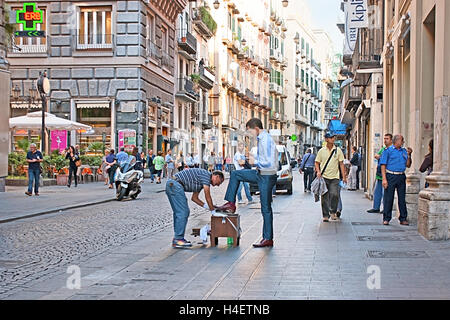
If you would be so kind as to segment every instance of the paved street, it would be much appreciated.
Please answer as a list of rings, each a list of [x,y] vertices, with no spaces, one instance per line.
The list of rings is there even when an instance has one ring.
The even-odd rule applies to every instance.
[[[414,226],[403,227],[395,220],[387,227],[381,225],[381,216],[364,212],[371,205],[361,192],[342,192],[344,207],[342,222],[321,223],[319,203],[314,203],[312,195],[303,193],[299,174],[295,173],[294,195],[288,196],[280,193],[274,200],[275,247],[271,249],[253,249],[251,244],[260,239],[262,222],[259,205],[241,206],[241,227],[243,231],[240,248],[227,247],[225,239],[221,239],[217,248],[197,244],[198,238],[188,236],[195,244],[191,250],[175,250],[170,247],[172,235],[172,217],[165,194],[149,191],[153,186],[146,182],[142,196],[138,201],[113,202],[32,218],[0,224],[0,297],[6,299],[412,299],[450,299],[450,242],[426,242],[417,232]],[[205,225],[210,216],[203,209],[193,206],[187,231]],[[66,272],[69,265],[78,265],[81,271],[81,289],[66,289],[66,281],[69,276]],[[380,289],[368,290],[367,283],[369,265],[380,269]],[[214,199],[220,204],[226,185],[214,189]]]

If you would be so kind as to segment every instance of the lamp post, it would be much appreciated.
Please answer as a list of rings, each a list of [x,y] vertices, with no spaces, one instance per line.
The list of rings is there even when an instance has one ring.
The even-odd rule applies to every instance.
[[[45,114],[47,101],[46,100],[46,96],[50,91],[50,85],[48,77],[47,79],[47,75],[46,71],[42,72],[44,73],[40,72],[40,76],[37,82],[37,87],[41,97],[42,103],[42,118],[41,139],[41,152],[45,152],[45,145],[46,147],[45,140]]]

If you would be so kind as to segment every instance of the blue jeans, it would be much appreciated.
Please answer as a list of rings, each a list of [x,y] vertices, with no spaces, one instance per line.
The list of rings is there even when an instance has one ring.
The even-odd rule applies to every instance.
[[[236,170],[231,172],[230,179],[225,197],[225,200],[231,202],[235,203],[238,189],[241,182],[247,182],[257,184],[260,192],[261,211],[263,218],[263,239],[269,240],[273,240],[273,213],[271,205],[272,201],[272,188],[276,185],[277,175],[260,175],[256,170],[246,169]]]
[[[35,194],[39,192],[39,188],[40,170],[38,169],[31,169],[33,170],[29,170],[28,174],[29,178],[28,183],[28,192],[31,193],[32,193],[33,187],[33,180],[34,182],[34,190]]]
[[[341,192],[341,188],[340,186],[338,187],[339,193],[339,199],[337,208],[337,212],[341,212],[342,214],[342,209],[343,209],[342,205]]]
[[[407,220],[407,210],[405,197],[406,193],[406,174],[399,175],[395,175],[386,173],[386,177],[388,182],[388,187],[384,193],[384,202],[383,204],[384,208],[383,221],[390,221],[392,217],[392,210],[395,190],[397,189],[398,203],[400,214],[399,218],[400,222]]]
[[[174,239],[178,240],[180,239],[184,239],[185,231],[188,219],[190,212],[187,199],[185,195],[185,192],[181,184],[175,181],[176,180],[169,179],[166,184],[166,187],[165,191],[170,203],[171,207],[173,211],[174,229]]]
[[[251,202],[252,201],[252,197],[250,191],[249,184],[246,182],[241,182],[238,189],[237,194],[238,201],[241,201],[242,199],[242,195],[241,193],[243,187],[245,192],[245,193],[248,200],[249,201]]]
[[[375,188],[374,193],[373,205],[373,209],[378,210],[380,210],[381,203],[382,199],[383,199],[384,189],[382,185],[382,180],[379,180],[377,179]]]

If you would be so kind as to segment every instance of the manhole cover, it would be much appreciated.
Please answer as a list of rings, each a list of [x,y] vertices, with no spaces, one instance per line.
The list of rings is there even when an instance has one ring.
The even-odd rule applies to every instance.
[[[360,241],[410,241],[410,239],[405,236],[357,236],[357,240]]]
[[[406,230],[390,229],[382,228],[384,229],[373,229],[374,231],[382,233],[392,233],[399,232],[403,232]]]
[[[380,225],[380,223],[376,222],[353,222],[350,224],[355,225]]]
[[[4,268],[8,269],[9,268],[14,268],[21,265],[25,264],[25,262],[24,261],[10,260],[0,260],[0,268]]]
[[[387,251],[369,250],[367,255],[371,258],[429,258],[428,254],[424,251]]]

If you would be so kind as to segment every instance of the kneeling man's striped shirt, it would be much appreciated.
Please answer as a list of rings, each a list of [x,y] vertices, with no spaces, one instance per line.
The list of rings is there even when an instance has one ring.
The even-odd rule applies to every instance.
[[[185,169],[175,174],[175,180],[179,180],[183,186],[185,192],[199,192],[202,190],[204,185],[210,186],[211,182],[211,173],[204,169],[198,168],[193,168],[189,169]]]

